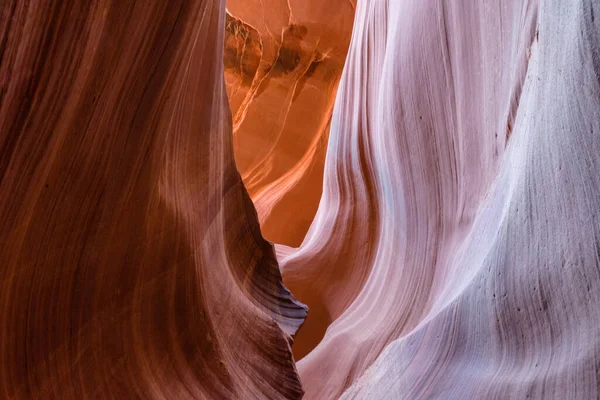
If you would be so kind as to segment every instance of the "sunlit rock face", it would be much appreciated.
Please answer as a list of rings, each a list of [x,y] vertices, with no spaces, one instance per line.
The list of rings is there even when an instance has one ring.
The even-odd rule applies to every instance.
[[[233,118],[235,155],[238,168],[257,209],[263,234],[271,241],[292,246],[300,245],[315,214],[322,191],[323,170],[332,111],[337,87],[350,41],[355,4],[348,0],[227,0],[227,13],[225,41],[225,74]]]

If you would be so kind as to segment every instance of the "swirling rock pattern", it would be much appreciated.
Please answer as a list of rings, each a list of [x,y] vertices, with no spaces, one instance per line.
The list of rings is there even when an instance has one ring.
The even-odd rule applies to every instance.
[[[331,128],[322,199],[309,233],[299,249],[279,248],[284,281],[317,315],[310,314],[296,341],[306,355],[297,364],[307,399],[496,399],[515,398],[591,399],[600,396],[600,313],[600,135],[600,84],[598,3],[594,1],[377,1],[358,2],[351,47],[338,93]]]
[[[173,1],[72,0],[30,1],[4,1],[0,15],[0,300],[0,398],[13,399],[209,399],[300,399],[302,392],[291,355],[290,340],[306,313],[283,286],[272,246],[261,237],[255,211],[234,165],[231,120],[223,77],[224,3],[216,0]]]
[[[593,399],[600,398],[600,4],[595,0],[388,0],[342,1],[294,0],[224,1],[7,0],[0,7],[0,397],[12,399],[506,399]]]

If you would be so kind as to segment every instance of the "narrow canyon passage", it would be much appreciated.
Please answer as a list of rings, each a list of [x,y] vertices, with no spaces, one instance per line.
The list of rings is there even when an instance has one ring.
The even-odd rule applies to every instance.
[[[228,0],[225,34],[225,76],[234,125],[234,149],[237,166],[257,210],[263,236],[276,244],[295,248],[300,246],[314,218],[322,194],[324,167],[334,102],[350,41],[355,5],[347,0],[324,1],[320,0],[300,1]],[[316,346],[323,337],[331,319],[320,298],[319,292],[310,290],[310,284],[301,288],[292,281],[296,296],[312,310],[293,343],[294,357],[300,359]]]
[[[155,0],[6,0],[0,4],[0,399],[401,400],[528,399],[587,400],[600,398],[600,5],[599,0]]]
[[[237,166],[257,209],[263,234],[269,240],[275,243],[296,247],[300,245],[314,217],[322,192],[324,163],[335,96],[349,46],[355,6],[347,0],[322,1],[318,0],[228,0],[225,33],[225,74],[228,96],[233,116],[234,148]]]
[[[593,1],[516,1],[468,2],[358,1],[349,51],[325,135],[328,145],[322,171],[322,198],[306,237],[287,238],[308,226],[297,218],[304,205],[300,197],[280,199],[291,187],[288,180],[278,181],[263,192],[250,189],[266,237],[275,243],[284,283],[310,309],[292,347],[306,399],[489,398],[595,398],[598,394],[598,342],[587,334],[598,317],[594,304],[600,301],[597,216],[600,205],[596,171],[598,148],[598,30]],[[304,147],[271,145],[273,138],[308,141],[316,136],[300,117],[291,131],[281,131],[262,142],[243,124],[236,129],[236,161],[243,172],[259,146],[269,148],[265,170],[276,171],[272,158],[304,156]],[[301,27],[292,24],[293,2],[289,3],[289,25],[283,25],[275,66],[269,70],[284,86],[286,65],[296,83],[289,47],[301,43]],[[256,113],[262,113],[254,126],[267,127],[281,122],[281,106],[258,101]],[[276,5],[267,12],[250,7],[238,13],[238,20],[245,22],[278,9]],[[316,179],[299,190],[309,196],[321,181]],[[227,87],[235,110],[238,85]],[[569,322],[568,309],[574,308],[582,319]],[[296,168],[293,183],[311,174]],[[251,174],[242,174],[249,189],[257,182]],[[312,119],[312,108],[297,110]],[[585,377],[575,378],[576,371],[587,371]],[[568,336],[574,346],[562,348]],[[560,225],[566,234],[555,235]]]

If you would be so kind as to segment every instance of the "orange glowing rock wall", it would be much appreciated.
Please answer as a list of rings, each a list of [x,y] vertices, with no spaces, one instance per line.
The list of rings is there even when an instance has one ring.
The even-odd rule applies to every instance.
[[[300,245],[316,211],[322,190],[323,169],[331,117],[336,92],[350,41],[355,4],[347,0],[228,0],[225,42],[225,74],[228,93],[233,115],[234,143],[237,165],[258,212],[263,234],[273,242],[294,246]]]

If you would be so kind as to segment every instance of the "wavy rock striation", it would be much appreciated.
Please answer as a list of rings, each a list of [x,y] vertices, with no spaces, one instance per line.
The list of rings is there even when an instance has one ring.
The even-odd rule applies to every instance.
[[[355,2],[351,0],[234,0],[224,1],[9,0],[0,5],[0,381],[0,397],[12,399],[506,399],[592,399],[600,397],[600,11],[596,0],[378,0]]]
[[[234,165],[231,117],[226,98],[222,61],[225,20],[224,2],[210,0],[159,2],[103,0],[93,1],[71,0],[32,2],[14,0],[2,3],[0,17],[0,316],[0,398],[87,399],[233,399],[298,399],[303,394],[291,355],[290,340],[307,312],[283,286],[272,246],[261,237],[255,211]]]
[[[298,368],[307,399],[409,399],[524,398],[588,399],[599,397],[600,319],[600,84],[598,4],[592,0],[470,1],[375,1],[358,3],[352,40],[333,114],[320,208],[300,249],[278,248],[285,283],[312,310],[297,339]]]

